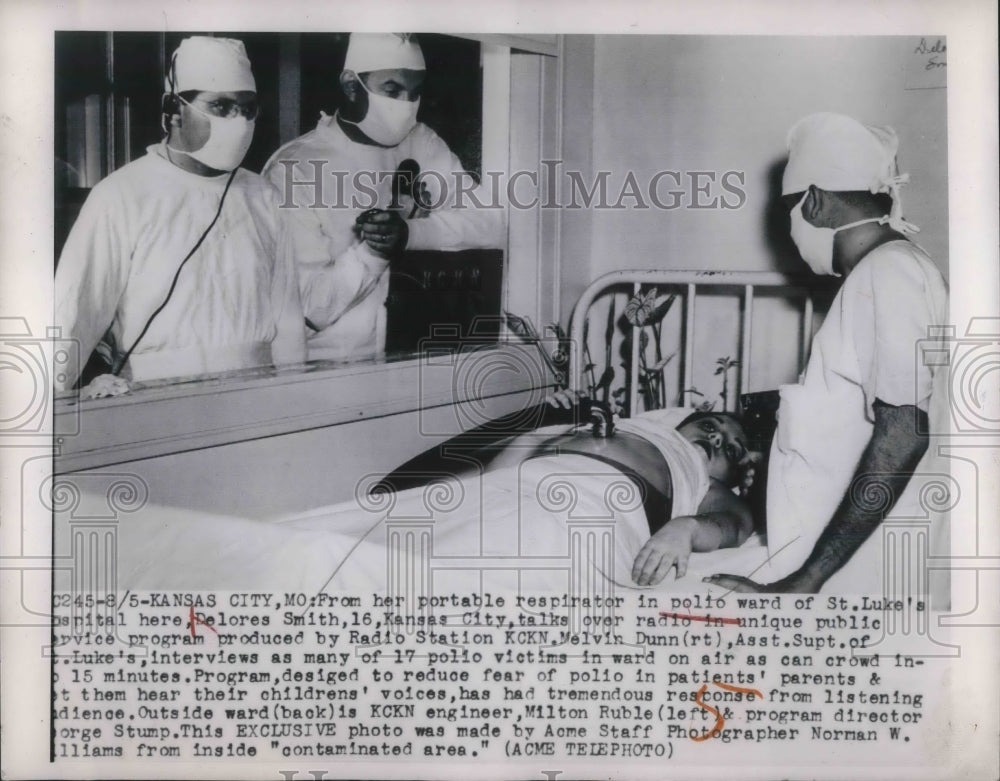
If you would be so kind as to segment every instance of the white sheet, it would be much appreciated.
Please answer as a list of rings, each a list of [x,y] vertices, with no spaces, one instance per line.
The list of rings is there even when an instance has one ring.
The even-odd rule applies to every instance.
[[[452,480],[392,495],[382,502],[366,497],[268,523],[150,506],[128,520],[119,530],[119,589],[244,590],[315,593],[385,593],[393,582],[431,566],[434,593],[466,593],[488,589],[561,594],[571,593],[573,573],[570,526],[582,531],[583,546],[590,539],[591,550],[583,552],[584,570],[600,590],[634,589],[629,575],[634,557],[648,537],[647,523],[635,485],[616,470],[583,456],[564,455],[532,459],[519,466],[468,479]],[[693,555],[685,579],[675,582],[671,576],[655,590],[706,591],[700,577],[717,572],[749,572],[766,558],[766,548],[755,537],[740,549]],[[401,538],[419,543],[391,561],[389,540]]]
[[[633,418],[621,420],[617,425],[618,430],[636,434],[657,446],[666,462],[670,467],[673,493],[672,516],[690,515],[696,512],[709,487],[709,479],[705,454],[681,435],[675,428],[696,410],[688,408],[669,408],[645,412]]]

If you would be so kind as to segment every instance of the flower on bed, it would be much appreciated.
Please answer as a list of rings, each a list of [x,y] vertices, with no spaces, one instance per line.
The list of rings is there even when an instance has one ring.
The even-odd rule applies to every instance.
[[[673,304],[676,294],[665,295],[658,298],[658,288],[653,287],[647,291],[635,294],[627,303],[624,314],[626,321],[639,331],[638,368],[637,379],[643,400],[643,407],[647,410],[662,408],[666,405],[662,371],[673,355],[662,356],[661,322]],[[655,350],[655,359],[651,369],[647,355],[647,350],[651,342]],[[646,330],[647,326],[653,329],[652,339]]]

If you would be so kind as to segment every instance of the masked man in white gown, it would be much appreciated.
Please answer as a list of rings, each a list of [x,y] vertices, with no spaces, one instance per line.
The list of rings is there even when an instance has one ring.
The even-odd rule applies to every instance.
[[[417,41],[401,34],[351,34],[339,86],[347,99],[335,116],[322,116],[315,129],[278,149],[263,170],[283,195],[282,205],[294,226],[294,248],[309,336],[307,344],[310,359],[347,360],[377,357],[384,353],[390,260],[403,250],[454,250],[501,247],[504,227],[503,210],[485,194],[436,132],[416,119],[425,77],[425,61]],[[404,200],[393,189],[401,173],[414,194]]]
[[[304,327],[295,270],[278,206],[278,194],[265,178],[239,167],[252,139],[257,111],[256,85],[242,41],[194,36],[183,41],[174,54],[166,79],[162,121],[165,139],[149,148],[145,155],[108,176],[93,189],[71,231],[57,265],[55,315],[63,337],[79,341],[79,358],[84,362],[107,331],[114,344],[114,373],[135,381],[220,373],[264,365],[304,362]],[[62,387],[73,387],[81,371],[74,361],[63,377]]]
[[[933,365],[921,352],[935,328],[946,323],[947,290],[941,274],[927,254],[907,237],[917,229],[903,218],[898,189],[908,178],[897,173],[897,136],[891,129],[868,127],[846,116],[825,113],[808,116],[794,126],[788,137],[789,159],[783,178],[783,199],[791,215],[791,237],[814,273],[844,277],[842,285],[813,343],[810,360],[800,384],[782,386],[779,421],[769,460],[767,495],[767,530],[770,564],[754,577],[771,580],[768,585],[732,575],[714,575],[708,582],[742,591],[813,592],[821,590],[882,594],[879,526],[891,511],[900,518],[922,518],[915,473],[926,473],[928,414],[932,409]]]

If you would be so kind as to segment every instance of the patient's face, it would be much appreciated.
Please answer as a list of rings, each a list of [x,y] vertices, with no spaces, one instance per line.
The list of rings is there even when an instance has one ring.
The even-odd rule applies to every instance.
[[[752,462],[752,455],[748,452],[746,435],[741,425],[728,416],[709,414],[696,420],[687,422],[677,428],[680,434],[706,454],[709,476],[731,487],[740,484],[744,469]]]

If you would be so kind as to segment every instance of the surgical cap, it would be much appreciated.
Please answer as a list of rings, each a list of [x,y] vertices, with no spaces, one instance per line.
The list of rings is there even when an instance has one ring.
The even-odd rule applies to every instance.
[[[395,69],[425,70],[425,61],[419,45],[412,39],[398,34],[386,33],[371,34],[367,33],[351,33],[343,69],[361,73],[380,70]]]
[[[916,227],[902,219],[898,188],[909,180],[908,174],[898,175],[897,160],[898,138],[893,128],[866,126],[847,116],[833,113],[816,113],[803,118],[792,127],[787,138],[789,157],[783,176],[782,195],[801,193],[811,185],[827,191],[868,191],[872,193],[889,193],[893,201],[892,213],[887,220],[896,230],[915,231]]]
[[[170,92],[201,91],[224,92],[257,91],[249,60],[242,40],[198,36],[184,39],[173,55],[170,70],[165,79],[166,90]]]

